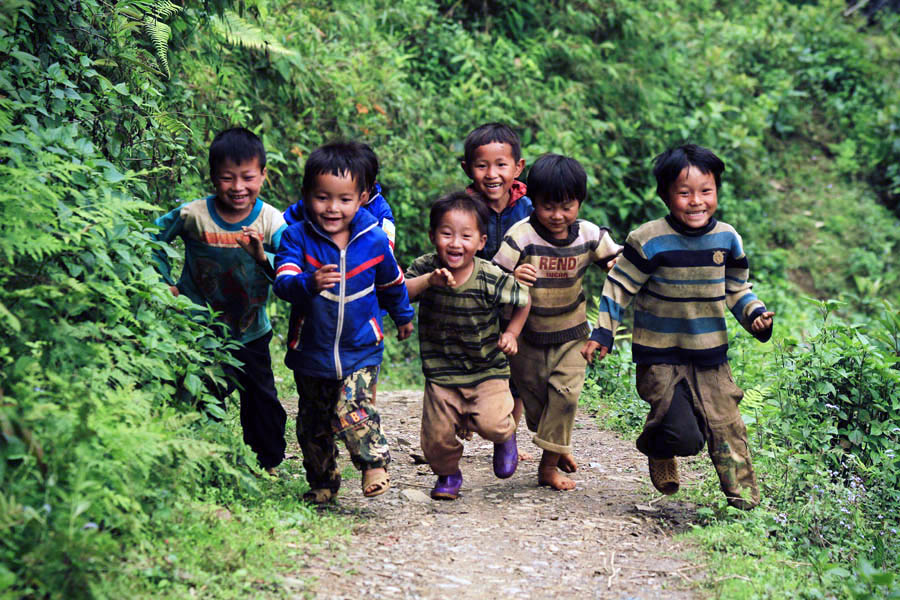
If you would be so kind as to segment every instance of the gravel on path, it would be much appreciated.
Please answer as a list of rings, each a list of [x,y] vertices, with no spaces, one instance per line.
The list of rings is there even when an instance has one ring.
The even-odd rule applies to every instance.
[[[465,482],[457,501],[432,501],[428,494],[436,478],[426,464],[416,464],[411,455],[420,454],[419,437],[422,395],[420,391],[379,392],[377,403],[391,451],[391,489],[379,498],[363,498],[357,477],[346,481],[336,502],[320,509],[354,519],[353,535],[347,544],[332,544],[285,577],[295,581],[313,581],[311,589],[298,590],[298,596],[337,599],[380,598],[414,599],[460,597],[471,599],[520,598],[683,599],[699,597],[697,582],[703,578],[703,568],[684,559],[687,547],[672,537],[696,520],[695,507],[674,497],[660,497],[650,486],[645,459],[631,443],[598,428],[591,415],[580,414],[572,440],[580,470],[571,476],[578,483],[575,491],[561,492],[537,486],[537,463],[540,453],[523,425],[519,432],[519,448],[534,455],[534,460],[522,462],[512,478],[500,481],[492,473],[491,459],[494,445],[476,436],[466,443],[460,466]],[[291,418],[296,415],[296,399],[285,406]],[[300,454],[294,439],[288,451]],[[346,452],[341,446],[342,464],[347,464]]]

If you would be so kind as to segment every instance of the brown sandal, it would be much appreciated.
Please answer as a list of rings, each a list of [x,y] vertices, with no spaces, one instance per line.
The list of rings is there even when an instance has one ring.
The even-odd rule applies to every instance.
[[[336,497],[337,493],[331,489],[325,488],[319,488],[315,489],[312,489],[303,494],[302,499],[311,503],[319,505],[325,504],[331,501]]]
[[[649,469],[651,481],[656,489],[664,495],[670,495],[674,494],[679,490],[680,484],[680,480],[677,465],[675,458],[665,459],[656,459],[648,456]]]
[[[390,486],[390,477],[387,471],[383,471],[377,472],[373,469],[369,469],[363,473],[361,484],[364,497],[376,497],[386,492]],[[366,490],[374,485],[374,489],[368,492]]]

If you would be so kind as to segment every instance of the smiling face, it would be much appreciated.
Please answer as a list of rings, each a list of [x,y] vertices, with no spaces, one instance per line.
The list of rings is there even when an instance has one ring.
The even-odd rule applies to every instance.
[[[477,215],[473,212],[457,209],[451,209],[442,216],[436,228],[428,234],[436,249],[437,255],[444,266],[453,273],[458,285],[465,281],[471,273],[475,254],[485,246],[487,236],[479,230],[478,219]]]
[[[534,205],[534,214],[536,218],[552,235],[556,239],[566,239],[569,234],[569,226],[574,223],[577,218],[580,204],[576,199],[567,199],[561,202],[548,202],[539,200],[535,200]]]
[[[345,246],[349,235],[350,224],[359,209],[365,202],[367,194],[358,190],[355,178],[348,173],[337,175],[323,173],[316,176],[314,184],[310,190],[306,202],[316,224],[334,240],[341,247]]]
[[[510,197],[510,189],[516,177],[521,174],[525,163],[524,159],[514,160],[511,144],[500,142],[492,142],[475,148],[472,161],[463,165],[466,172],[472,180],[474,189],[483,195],[492,208],[502,210],[508,205]]]
[[[669,199],[668,206],[672,217],[682,224],[690,228],[700,228],[707,225],[717,209],[717,190],[715,178],[712,172],[703,174],[697,167],[689,165],[683,169],[676,180],[669,188]]]
[[[258,158],[255,157],[240,163],[236,163],[230,159],[226,159],[220,166],[213,180],[214,189],[216,193],[215,204],[221,216],[228,222],[239,222],[248,216],[252,210],[266,177],[266,168],[260,166]]]

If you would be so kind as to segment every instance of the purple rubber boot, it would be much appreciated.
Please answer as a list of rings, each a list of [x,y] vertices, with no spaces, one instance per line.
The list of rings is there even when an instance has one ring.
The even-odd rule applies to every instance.
[[[511,477],[516,471],[518,464],[518,452],[515,432],[506,442],[494,444],[493,467],[494,472],[497,477],[503,479]]]
[[[455,500],[458,496],[463,480],[461,473],[459,470],[454,474],[446,476],[439,476],[435,485],[431,491],[431,497],[434,499],[449,500]]]

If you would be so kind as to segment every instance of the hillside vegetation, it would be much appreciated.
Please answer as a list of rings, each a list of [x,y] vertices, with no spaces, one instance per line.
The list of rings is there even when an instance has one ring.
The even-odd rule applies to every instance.
[[[897,203],[900,192],[900,51],[896,15],[849,13],[839,1],[586,0],[581,2],[376,0],[212,0],[179,4],[165,0],[4,0],[0,13],[0,598],[185,597],[279,596],[277,557],[286,531],[306,552],[347,526],[300,503],[302,479],[258,479],[233,410],[221,424],[205,418],[185,396],[205,400],[202,380],[215,376],[227,349],[183,298],[172,298],[152,267],[152,218],[208,191],[206,149],[216,131],[236,124],[258,131],[269,151],[267,201],[282,208],[298,199],[304,157],[319,144],[337,137],[361,139],[375,147],[383,165],[380,179],[398,222],[397,256],[403,265],[427,249],[426,206],[437,195],[467,183],[458,162],[466,132],[484,121],[506,121],[520,133],[527,163],[548,151],[570,154],[586,165],[590,194],[581,216],[609,226],[620,242],[635,225],[664,213],[649,176],[652,158],[666,147],[686,140],[713,147],[726,163],[719,215],[742,233],[759,294],[777,313],[774,343],[762,347],[733,327],[733,365],[748,393],[744,404],[765,498],[762,508],[746,516],[725,508],[711,481],[692,493],[703,507],[696,535],[708,552],[731,555],[709,586],[727,597],[897,597],[900,419],[900,272]],[[627,380],[633,373],[625,335],[620,350],[594,372],[584,400],[603,415],[602,423],[632,432],[644,414]],[[389,346],[385,376],[408,382],[416,370],[416,346]],[[272,321],[282,335],[284,306],[274,304]],[[736,589],[721,586],[733,574],[752,583]]]

